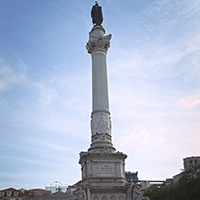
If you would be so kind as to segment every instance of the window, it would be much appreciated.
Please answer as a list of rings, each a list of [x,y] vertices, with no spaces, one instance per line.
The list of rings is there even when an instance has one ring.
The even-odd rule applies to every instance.
[[[18,196],[18,192],[14,192],[14,196]]]
[[[3,196],[4,194],[4,192],[0,192],[0,196]]]
[[[7,196],[11,196],[12,191],[11,193],[11,191],[7,191]]]

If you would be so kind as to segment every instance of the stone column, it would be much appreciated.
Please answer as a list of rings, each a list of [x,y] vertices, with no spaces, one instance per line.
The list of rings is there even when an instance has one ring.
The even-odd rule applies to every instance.
[[[92,104],[91,125],[91,129],[92,141],[91,146],[88,151],[93,152],[99,153],[105,151],[111,152],[115,153],[115,149],[112,144],[111,135],[111,123],[109,107],[108,89],[107,76],[106,56],[108,48],[110,47],[110,43],[111,35],[104,36],[105,32],[104,28],[101,26],[94,26],[89,34],[89,40],[86,46],[88,52],[92,57]]]

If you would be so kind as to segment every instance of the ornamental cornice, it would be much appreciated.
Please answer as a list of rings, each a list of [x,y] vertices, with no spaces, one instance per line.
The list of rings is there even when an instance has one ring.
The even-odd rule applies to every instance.
[[[110,156],[111,157],[115,157],[125,159],[127,158],[127,155],[122,152],[117,151],[117,153],[115,149],[116,148],[108,148],[104,147],[106,148],[92,149],[90,151],[86,152],[81,152],[80,155],[80,159],[82,159],[88,157],[96,157],[98,154],[98,156],[102,156],[102,157],[106,155],[106,157]]]

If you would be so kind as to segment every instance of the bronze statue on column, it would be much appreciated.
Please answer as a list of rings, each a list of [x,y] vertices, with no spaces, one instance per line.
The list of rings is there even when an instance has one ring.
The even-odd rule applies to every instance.
[[[103,21],[102,9],[101,6],[98,5],[97,1],[95,1],[95,5],[92,7],[91,14],[93,24],[97,25],[101,25]]]

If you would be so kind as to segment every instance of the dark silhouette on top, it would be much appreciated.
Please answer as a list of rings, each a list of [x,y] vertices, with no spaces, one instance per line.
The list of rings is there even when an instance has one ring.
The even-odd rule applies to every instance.
[[[98,5],[97,1],[95,1],[95,5],[92,7],[91,14],[93,24],[100,25],[102,24],[103,20],[102,10],[101,6]]]

